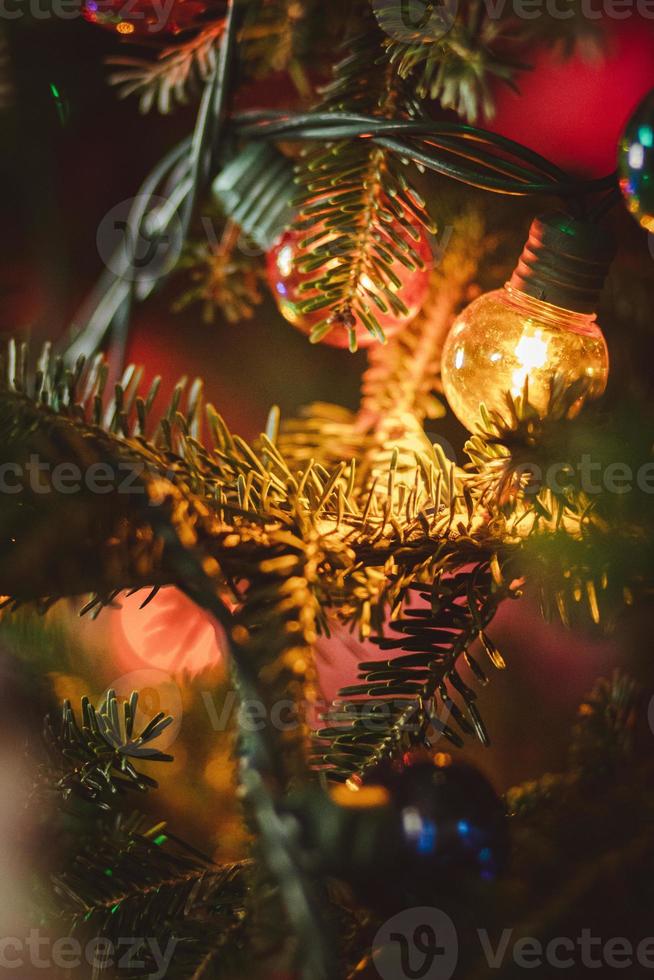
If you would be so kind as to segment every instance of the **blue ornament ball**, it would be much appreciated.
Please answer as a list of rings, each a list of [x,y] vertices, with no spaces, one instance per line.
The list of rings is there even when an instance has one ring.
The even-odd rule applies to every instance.
[[[469,871],[483,880],[492,880],[504,869],[508,854],[508,832],[505,808],[489,781],[473,766],[460,763],[438,764],[434,760],[426,761],[421,755],[413,765],[410,760],[395,777],[390,777],[389,787],[398,816],[403,850],[416,871],[430,874],[436,871],[446,874]]]

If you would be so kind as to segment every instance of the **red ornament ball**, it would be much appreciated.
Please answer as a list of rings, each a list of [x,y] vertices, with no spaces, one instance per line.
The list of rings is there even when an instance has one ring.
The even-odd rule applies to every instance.
[[[314,238],[316,233],[291,229],[284,233],[267,254],[267,272],[269,284],[280,311],[286,320],[308,336],[315,325],[325,319],[325,310],[303,313],[300,304],[319,295],[318,289],[303,289],[303,284],[318,277],[322,271],[343,264],[345,260],[337,255],[317,270],[305,274],[298,266],[298,260],[311,255],[312,245],[302,247],[302,243],[310,236]],[[393,336],[420,311],[428,290],[432,253],[426,233],[421,226],[411,225],[411,234],[406,225],[398,221],[389,229],[394,237],[398,236],[416,251],[423,265],[411,270],[397,261],[392,269],[402,283],[395,291],[409,312],[401,316],[389,309],[385,314],[366,293],[366,289],[375,290],[372,281],[367,285],[365,274],[361,280],[361,300],[366,302],[388,339]],[[323,338],[326,344],[340,348],[348,348],[350,339],[348,327],[337,322]],[[356,345],[364,349],[377,340],[355,312]],[[326,232],[320,243],[323,247],[330,234],[335,240],[337,233]],[[392,240],[388,232],[383,232],[390,246]]]
[[[171,4],[156,4],[151,0],[85,0],[82,11],[85,19],[104,28],[115,31],[124,36],[152,36],[158,34],[177,34],[194,26],[197,18],[206,11],[207,5],[201,0],[176,0]]]
[[[654,20],[641,17],[632,9],[621,23],[607,17],[600,25],[605,36],[604,51],[591,58],[578,53],[566,58],[558,49],[540,48],[524,56],[533,68],[516,74],[517,92],[502,83],[495,84],[494,93],[496,111],[493,117],[481,121],[481,126],[525,145],[566,169],[590,177],[604,176],[615,168],[616,147],[624,125],[636,106],[651,87],[654,76]]]

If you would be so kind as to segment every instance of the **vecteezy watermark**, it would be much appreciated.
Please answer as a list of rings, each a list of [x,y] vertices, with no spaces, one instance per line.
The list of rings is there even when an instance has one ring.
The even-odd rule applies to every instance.
[[[118,25],[121,21],[126,24],[139,25],[145,33],[154,35],[164,30],[169,22],[176,0],[150,0],[147,11],[138,5],[138,0],[125,0],[119,7],[101,0],[90,0],[85,4],[86,16],[93,14],[101,16],[106,10]],[[25,17],[40,21],[52,19],[73,20],[85,16],[82,3],[77,0],[0,0],[0,20],[15,20]]]
[[[77,494],[106,495],[110,494],[147,496],[147,504],[152,507],[161,506],[166,500],[166,481],[176,481],[175,471],[150,466],[145,460],[121,460],[114,462],[93,462],[84,467],[72,461],[63,461],[54,464],[36,454],[32,454],[22,463],[9,461],[0,463],[0,496],[16,496],[25,493],[41,496],[53,495],[72,496]]]
[[[476,932],[489,969],[499,969],[506,964],[508,957],[518,967],[528,970],[544,966],[567,970],[572,968],[597,969],[604,967],[612,969],[622,969],[635,966],[654,970],[654,936],[645,938],[635,944],[625,937],[612,937],[605,940],[601,937],[594,936],[590,928],[582,928],[577,937],[557,936],[544,942],[537,938],[521,935],[516,938],[514,929],[505,928],[499,936],[492,939],[486,930],[480,929]]]
[[[292,732],[305,727],[308,718],[313,727],[320,727],[332,706],[332,702],[322,699],[295,701],[288,699],[279,699],[270,704],[255,698],[240,699],[235,690],[228,690],[218,702],[213,691],[201,691],[201,698],[214,732],[223,732],[237,724],[241,731],[251,733],[260,732],[270,728],[280,732]],[[369,704],[352,702],[347,717],[357,724],[357,728],[373,734],[386,731],[391,721],[401,713],[403,717],[403,732],[414,733],[429,732],[429,740],[432,745],[441,738],[451,715],[450,707],[439,699],[434,703],[407,703],[405,698],[378,704],[371,710]]]
[[[591,928],[582,928],[576,937],[557,936],[544,940],[518,933],[512,928],[506,928],[492,936],[486,929],[478,928],[472,936],[466,932],[467,951],[475,958],[481,957],[489,970],[499,970],[511,963],[518,968],[528,970],[540,967],[565,970],[576,969],[623,969],[631,967],[654,970],[654,935],[636,942],[624,937],[611,937],[607,939],[593,935]],[[390,919],[378,930],[372,945],[372,961],[382,980],[451,980],[459,960],[459,936],[452,918],[439,908],[417,907],[402,911]],[[468,947],[471,939],[478,942],[478,949]]]
[[[37,969],[65,971],[78,969],[85,966],[101,971],[116,968],[120,970],[138,971],[141,976],[147,968],[149,980],[162,980],[168,973],[179,940],[174,937],[169,938],[165,947],[157,938],[121,937],[113,940],[103,937],[95,937],[83,943],[75,937],[70,936],[54,939],[33,928],[26,937],[0,937],[0,971],[20,970],[29,967]]]
[[[526,462],[512,469],[516,481],[520,480],[526,494],[535,495],[543,489],[548,489],[560,495],[575,487],[590,496],[606,493],[614,495],[624,495],[637,489],[644,494],[654,494],[654,461],[647,461],[635,467],[628,463],[616,460],[606,464],[594,459],[590,454],[584,454],[574,463],[570,461],[553,462],[544,470],[538,463]]]
[[[168,274],[179,259],[183,245],[184,237],[182,221],[178,213],[166,198],[146,195],[138,195],[113,206],[99,224],[96,239],[98,253],[105,266],[116,275],[131,281],[153,282]]]
[[[488,19],[495,20],[512,17],[528,21],[545,16],[553,20],[566,21],[576,16],[592,22],[603,19],[624,20],[634,16],[654,20],[654,0],[579,0],[573,5],[567,0],[482,0]],[[377,21],[384,32],[394,40],[405,42],[437,42],[449,33],[459,12],[460,0],[373,0],[373,8]],[[156,35],[167,28],[176,0],[150,0],[147,11],[138,5],[137,0],[125,0],[120,7],[97,0],[88,0],[85,6],[86,16],[93,14],[101,16],[106,9],[116,24],[138,25],[141,33]],[[0,20],[16,20],[26,16],[40,21],[52,19],[73,20],[85,15],[79,0],[0,0]]]
[[[149,494],[151,505],[161,504],[163,499],[148,477],[176,479],[175,471],[163,472],[141,460],[123,460],[112,463],[98,461],[83,467],[72,461],[64,461],[54,464],[34,453],[24,462],[5,461],[0,463],[0,496],[14,496],[27,492],[37,495],[57,494],[67,496],[80,493],[132,495]],[[551,462],[545,469],[536,463],[524,462],[513,468],[514,483],[521,485],[526,495],[534,495],[547,488],[560,495],[575,488],[590,496],[601,494],[623,495],[637,490],[648,495],[654,494],[654,460],[645,461],[637,466],[618,460],[609,462],[596,460],[589,454],[582,454],[578,461]],[[456,454],[447,440],[429,433],[440,454],[456,463]]]
[[[535,20],[544,16],[553,20],[566,21],[577,16],[590,21],[599,21],[603,19],[616,20],[624,20],[634,16],[639,16],[650,20],[654,19],[654,0],[576,0],[575,5],[566,0],[482,0],[488,17],[495,20],[509,16],[522,20]]]
[[[125,494],[145,494],[145,488],[139,478],[148,470],[145,464],[122,461],[115,464],[99,462],[83,467],[70,461],[53,464],[44,460],[37,454],[31,454],[26,463],[8,462],[0,463],[0,495],[14,496],[27,491],[37,495],[59,494],[64,495],[74,495],[84,491],[100,495],[112,493]]]
[[[97,247],[99,255],[106,267],[115,274],[131,281],[150,283],[168,274],[179,259],[184,245],[183,226],[178,211],[180,200],[138,195],[113,206],[101,221],[97,233]],[[344,238],[336,236],[330,242],[328,230],[320,246],[327,262],[342,257],[347,261],[351,250]],[[447,224],[438,234],[430,237],[433,265],[438,266],[442,261],[453,234],[453,226]],[[210,215],[200,215],[199,225],[209,250],[214,251],[220,247],[222,230]],[[241,232],[234,248],[246,257],[259,257],[266,254],[266,250],[245,233]],[[396,217],[395,226],[405,229],[406,243],[414,241],[419,225],[406,211],[402,217]]]

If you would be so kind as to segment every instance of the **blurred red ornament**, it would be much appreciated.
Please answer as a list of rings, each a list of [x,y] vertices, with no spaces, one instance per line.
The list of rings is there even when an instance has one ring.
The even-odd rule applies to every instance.
[[[160,33],[167,34],[177,34],[194,26],[196,21],[207,9],[207,5],[201,0],[175,0],[170,4],[155,3],[151,0],[86,0],[82,9],[84,18],[90,22],[123,35],[150,36]]]
[[[310,334],[313,327],[325,318],[325,309],[303,314],[300,309],[300,302],[319,296],[318,289],[302,289],[303,283],[313,279],[323,271],[343,264],[344,260],[337,255],[322,267],[305,274],[298,268],[297,260],[310,255],[317,242],[302,249],[301,244],[312,232],[289,229],[267,253],[268,281],[280,311],[287,320],[305,334]],[[422,268],[409,269],[397,261],[393,270],[402,284],[395,291],[409,311],[404,315],[397,315],[393,311],[381,312],[364,290],[375,292],[373,282],[366,283],[365,273],[361,280],[361,299],[367,303],[381,326],[387,338],[392,337],[419,312],[427,294],[432,254],[427,236],[422,226],[411,225],[411,230],[400,221],[395,221],[390,230],[394,236],[398,236],[416,251],[423,264]],[[349,331],[345,325],[336,324],[324,338],[325,344],[345,349],[349,344]],[[355,328],[358,347],[369,347],[376,339],[356,315]],[[390,236],[383,232],[389,246],[393,244]],[[319,244],[324,245],[326,235]],[[336,239],[336,233],[329,233]]]
[[[147,666],[175,675],[186,673],[194,676],[207,668],[218,666],[223,659],[220,627],[213,619],[176,588],[167,587],[160,590],[148,604],[141,608],[149,592],[144,590],[120,600],[121,608],[115,613],[112,621],[114,645],[118,658],[124,666],[133,668]]]
[[[654,76],[654,20],[641,17],[631,9],[623,15],[630,19],[619,22],[607,17],[601,26],[606,36],[606,50],[592,58],[578,53],[568,58],[554,49],[544,48],[529,53],[525,58],[534,68],[517,75],[518,92],[498,83],[494,92],[496,107],[495,118],[482,121],[481,126],[519,142],[540,153],[561,167],[589,176],[604,176],[614,170],[617,143],[625,124],[636,106],[651,87]]]

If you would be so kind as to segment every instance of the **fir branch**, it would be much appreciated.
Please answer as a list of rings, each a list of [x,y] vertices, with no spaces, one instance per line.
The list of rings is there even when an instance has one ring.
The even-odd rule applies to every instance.
[[[141,59],[135,59],[122,56],[109,58],[108,63],[121,69],[109,75],[109,84],[116,86],[120,98],[126,98],[134,94],[138,95],[140,108],[146,114],[156,103],[159,113],[168,114],[176,103],[185,104],[190,93],[200,83],[206,83],[216,64],[217,54],[216,44],[224,30],[224,19],[218,22],[209,24],[188,40],[178,45],[164,49],[154,62]]]
[[[578,621],[613,626],[625,607],[649,590],[650,565],[654,551],[654,535],[650,519],[650,503],[636,477],[644,465],[651,465],[654,425],[648,413],[638,406],[632,410],[641,420],[635,429],[630,415],[607,416],[600,405],[588,407],[577,417],[589,390],[583,378],[569,386],[562,377],[553,380],[547,412],[539,414],[529,402],[528,389],[517,400],[508,395],[505,415],[482,408],[479,431],[468,442],[465,449],[471,460],[469,482],[502,537],[519,545],[523,572],[537,589],[545,618],[557,615],[566,626]],[[603,479],[615,461],[619,459],[635,479],[627,493],[612,492]]]
[[[105,371],[100,360],[89,366],[80,361],[76,373],[67,375],[58,361],[37,377],[35,402],[26,392],[34,388],[24,366],[14,383],[0,393],[0,426],[4,435],[3,458],[19,464],[38,448],[48,471],[62,461],[84,467],[96,461],[139,468],[141,494],[78,494],[70,497],[55,492],[14,497],[1,516],[7,537],[0,540],[0,589],[18,599],[53,598],[97,588],[99,600],[109,601],[117,590],[169,583],[176,580],[159,536],[168,521],[185,542],[200,543],[215,565],[219,582],[233,591],[235,579],[250,580],[262,559],[275,556],[289,533],[296,542],[310,541],[329,556],[328,564],[318,566],[328,589],[360,588],[342,577],[354,559],[350,539],[354,529],[362,544],[377,537],[382,543],[406,513],[408,535],[414,533],[421,507],[433,507],[435,521],[449,504],[450,475],[438,475],[439,460],[424,458],[415,473],[421,486],[405,485],[393,469],[373,497],[356,485],[356,468],[341,463],[329,471],[312,462],[295,473],[269,435],[263,434],[256,449],[230,433],[215,409],[207,407],[206,424],[200,384],[191,386],[186,413],[181,412],[184,386],[179,386],[157,427],[147,419],[157,386],[145,397],[138,394],[138,373],[128,369],[111,402],[103,403]],[[35,567],[30,550],[32,545],[49,556],[47,565]],[[52,507],[59,511],[68,499],[67,521],[49,520]],[[389,554],[377,558],[374,548],[370,560],[384,566]],[[153,431],[149,441],[143,437],[146,430]],[[78,542],[75,529],[84,529]]]
[[[440,371],[440,354],[443,342],[455,311],[461,300],[461,293],[455,284],[451,290],[443,289],[440,275],[434,275],[430,294],[419,316],[386,345],[371,347],[368,366],[362,378],[362,402],[359,415],[365,419],[370,430],[378,432],[384,420],[390,417],[397,420],[409,419],[420,427],[424,421],[441,418],[445,413],[444,405],[436,395],[436,388]]]
[[[26,462],[35,451],[49,462],[138,461],[147,464],[140,476],[145,498],[77,494],[61,521],[61,498],[41,494],[12,496],[0,514],[0,590],[26,600],[72,593],[84,581],[106,599],[115,588],[166,582],[177,584],[225,624],[243,697],[261,700],[269,711],[265,735],[243,731],[242,783],[271,875],[272,896],[277,885],[300,949],[304,977],[333,976],[321,915],[323,895],[303,869],[298,827],[284,819],[277,806],[287,786],[306,780],[309,749],[304,702],[311,699],[314,638],[330,614],[375,638],[386,656],[361,665],[361,678],[327,722],[317,746],[316,766],[337,779],[365,775],[379,760],[434,732],[459,742],[457,729],[487,738],[472,691],[462,674],[463,663],[483,683],[486,674],[469,647],[478,637],[497,666],[502,662],[485,631],[498,602],[517,591],[516,572],[522,568],[538,584],[538,561],[555,567],[546,545],[558,547],[557,533],[568,538],[564,566],[574,584],[577,564],[572,548],[599,555],[603,543],[611,580],[625,571],[601,520],[586,524],[554,533],[542,519],[543,534],[523,535],[493,498],[494,458],[508,468],[505,440],[533,437],[580,427],[566,416],[538,421],[524,399],[509,422],[487,415],[485,423],[498,425],[486,443],[476,442],[478,468],[487,453],[490,479],[464,475],[436,454],[418,453],[413,472],[399,470],[399,452],[394,452],[386,476],[369,489],[358,481],[355,465],[344,460],[328,470],[315,461],[294,467],[277,444],[277,413],[254,447],[230,432],[214,409],[205,413],[201,386],[179,387],[154,433],[148,414],[155,394],[140,396],[138,372],[128,371],[109,400],[104,391],[106,373],[101,361],[66,372],[62,364],[42,358],[36,377],[28,369],[28,350],[10,346],[7,368],[0,375],[0,462]],[[652,541],[642,512],[630,501],[632,547],[630,575],[649,565],[640,587],[651,582],[651,550],[643,557],[635,549]],[[291,732],[279,731],[269,710],[286,698],[299,709]],[[401,606],[410,587],[423,592],[427,605],[415,610]],[[572,389],[559,402],[570,407],[581,393]],[[228,614],[220,597],[228,591],[236,608]],[[639,431],[651,451],[652,441],[643,423]],[[275,930],[285,926],[275,902]],[[552,579],[561,587],[561,556]],[[527,547],[533,544],[537,560],[530,565]],[[611,513],[608,497],[600,514]]]
[[[359,683],[341,690],[333,708],[325,717],[326,727],[318,730],[315,763],[329,778],[344,781],[353,777],[361,778],[381,762],[415,744],[430,745],[433,736],[443,736],[458,747],[463,743],[450,720],[465,734],[476,734],[483,744],[488,744],[488,735],[475,703],[476,695],[462,679],[458,665],[460,657],[483,685],[488,679],[468,648],[479,638],[494,666],[503,668],[504,662],[485,631],[499,603],[509,592],[495,587],[487,562],[472,568],[436,577],[431,592],[419,592],[429,606],[404,609],[402,616],[391,621],[386,635],[370,638],[384,651],[401,651],[390,659],[363,662],[359,666]],[[453,694],[462,697],[463,709],[454,700]]]
[[[17,442],[24,454],[37,446],[45,431],[67,432],[75,438],[46,447],[59,462],[80,438],[94,447],[101,443],[110,460],[133,454],[149,463],[142,483],[147,492],[143,500],[130,500],[131,510],[123,523],[137,526],[139,542],[145,537],[147,562],[136,564],[143,585],[152,574],[151,556],[156,555],[162,579],[177,584],[223,622],[233,643],[235,666],[244,697],[262,697],[274,722],[276,704],[287,699],[299,708],[297,723],[290,734],[269,726],[268,739],[258,738],[244,749],[243,783],[274,879],[278,881],[291,924],[298,937],[304,977],[325,980],[330,976],[328,948],[324,946],[319,922],[321,903],[314,884],[305,876],[287,827],[270,819],[278,793],[305,775],[310,732],[302,716],[311,697],[313,643],[317,605],[312,589],[323,559],[321,517],[340,491],[338,470],[332,475],[315,472],[304,489],[294,478],[270,437],[263,435],[262,457],[229,431],[215,411],[208,414],[214,442],[210,451],[198,440],[202,430],[201,387],[192,387],[186,416],[179,411],[183,389],[178,388],[153,443],[135,435],[146,429],[148,403],[138,397],[131,372],[116,389],[114,401],[103,412],[102,386],[80,361],[75,375],[66,376],[60,364],[42,371],[36,382],[37,404],[26,394],[35,388],[26,368],[27,351],[18,356],[12,346],[8,378],[0,395],[0,429],[15,436],[8,443],[10,456]],[[104,578],[102,527],[80,543],[83,568],[75,568],[80,578],[92,559],[99,567],[95,579]],[[44,581],[25,573],[20,583],[24,598],[37,598]],[[218,594],[228,588],[241,609],[237,615],[228,614]],[[109,434],[86,420],[89,403],[98,422],[104,415]],[[0,582],[9,569],[0,550]],[[139,521],[144,509],[148,512],[148,533]],[[10,535],[16,528],[18,516],[9,514]],[[76,526],[72,520],[69,527],[56,529],[60,538]],[[92,504],[106,508],[108,497],[97,498]],[[70,579],[62,579],[57,589],[71,588]],[[113,568],[114,574],[127,574],[123,564]],[[275,929],[284,921],[276,911]],[[95,374],[104,377],[98,362]]]
[[[360,480],[367,485],[388,468],[391,449],[397,447],[400,453],[398,469],[411,472],[415,467],[416,453],[429,453],[429,440],[423,429],[424,420],[440,418],[446,411],[435,393],[439,384],[441,349],[454,317],[469,298],[482,260],[495,244],[493,237],[488,235],[478,210],[470,206],[454,217],[452,224],[444,232],[443,242],[431,275],[429,293],[422,312],[386,345],[374,345],[368,352],[368,366],[362,378],[362,397],[356,427],[367,434],[367,442],[358,459]]]
[[[578,52],[588,57],[599,57],[606,43],[605,33],[597,21],[590,19],[579,0],[569,0],[565,15],[559,16],[541,10],[541,16],[527,20],[516,18],[512,10],[490,12],[482,0],[474,0],[460,8],[427,4],[423,21],[415,29],[400,12],[397,0],[373,0],[373,8],[382,29],[388,35],[387,56],[401,78],[411,81],[419,98],[438,99],[443,107],[455,110],[464,119],[474,123],[480,116],[491,119],[495,111],[494,89],[498,83],[507,84],[518,91],[520,73],[531,68],[523,59],[536,45],[543,44],[556,48],[564,58]]]
[[[423,429],[424,420],[441,418],[444,408],[436,393],[439,383],[441,349],[454,316],[469,298],[481,261],[497,244],[496,239],[487,233],[478,209],[469,206],[454,217],[444,233],[430,278],[430,291],[421,313],[385,345],[372,345],[367,352],[368,366],[363,376],[361,404],[356,415],[337,406],[318,403],[306,406],[297,418],[282,421],[279,442],[281,452],[299,468],[313,459],[330,469],[341,460],[356,460],[356,485],[360,493],[368,489],[377,478],[381,483],[388,473],[395,450],[399,452],[396,470],[410,482],[416,472],[416,454],[434,459],[431,444]]]
[[[582,0],[566,0],[564,8],[554,13],[545,9],[537,20],[523,22],[517,27],[521,41],[525,45],[545,45],[551,48],[564,59],[576,56],[592,61],[600,61],[610,43],[610,34],[606,31],[601,18],[588,17],[588,11]]]
[[[248,4],[248,9],[239,37],[241,55],[250,72],[256,77],[264,76],[272,72],[288,72],[300,93],[305,96],[311,92],[311,86],[306,73],[306,61],[310,46],[315,43],[318,24],[315,19],[320,18],[320,29],[324,32],[325,26],[320,5],[316,0],[254,0]]]
[[[374,0],[374,7],[378,21],[390,39],[387,43],[387,56],[401,78],[411,80],[419,98],[438,99],[443,107],[454,109],[459,115],[473,123],[481,114],[492,116],[494,108],[492,86],[497,79],[511,85],[516,71],[527,66],[508,56],[512,41],[515,50],[516,24],[511,18],[490,17],[482,0],[466,3],[458,13],[445,5],[442,13],[433,10],[440,5],[426,4],[426,24],[419,26],[411,38],[410,26],[400,19],[397,0]],[[430,37],[430,16],[435,16],[435,37]],[[449,23],[450,12],[454,23]]]
[[[543,523],[557,528],[566,517],[572,518],[586,510],[586,500],[570,498],[570,485],[557,490],[558,485],[534,484],[535,471],[545,472],[553,465],[567,458],[565,442],[570,432],[567,421],[578,414],[589,394],[591,384],[583,378],[569,385],[564,377],[555,377],[552,383],[546,411],[540,414],[530,402],[528,385],[518,398],[506,393],[504,410],[488,412],[482,401],[477,432],[466,443],[465,450],[470,459],[475,484],[488,487],[487,500],[506,512],[513,512],[522,517],[522,506],[526,495],[538,496],[541,507],[533,515],[537,526]]]
[[[463,559],[474,545],[486,554],[520,552],[528,560],[550,606],[562,603],[551,567],[564,549],[571,599],[585,598],[596,620],[600,592],[616,612],[651,580],[645,563],[653,541],[645,494],[630,494],[630,521],[616,521],[615,507],[625,508],[623,496],[599,494],[589,511],[583,495],[555,494],[549,505],[520,487],[514,501],[503,492],[514,471],[524,480],[519,444],[524,439],[524,454],[532,454],[540,431],[547,454],[556,449],[547,433],[582,431],[554,411],[544,421],[526,403],[512,422],[485,417],[494,432],[468,444],[474,470],[466,478],[434,447],[426,446],[406,469],[399,447],[391,452],[388,467],[370,482],[351,459],[326,469],[316,462],[293,463],[275,443],[275,424],[254,448],[230,433],[211,406],[205,415],[200,384],[191,386],[186,413],[181,412],[183,387],[178,388],[151,441],[144,439],[151,396],[138,396],[138,374],[129,369],[110,403],[103,402],[104,370],[100,361],[67,374],[55,363],[30,382],[25,365],[27,353],[10,348],[9,376],[15,380],[0,392],[1,460],[24,468],[36,451],[47,472],[63,461],[85,469],[98,461],[135,475],[139,494],[36,493],[28,487],[9,497],[0,517],[0,592],[16,601],[40,601],[46,606],[61,596],[96,591],[96,603],[111,601],[117,590],[181,582],[164,543],[170,533],[201,551],[215,575],[215,586],[241,602],[238,582],[250,582],[261,573],[261,561],[285,556],[289,546],[314,549],[312,587],[320,603],[365,634],[381,629],[389,602],[393,609],[412,580],[431,581],[442,549]],[[559,392],[564,417],[582,394],[575,387]],[[634,471],[650,456],[652,441],[636,453]]]
[[[172,718],[161,712],[154,716],[140,732],[135,730],[135,721],[138,707],[138,692],[134,693],[120,705],[114,691],[110,690],[97,710],[86,697],[81,702],[82,724],[80,728],[69,700],[64,702],[61,718],[57,726],[47,718],[45,732],[46,742],[52,762],[48,770],[47,785],[65,800],[75,795],[96,803],[101,809],[108,809],[114,798],[130,789],[144,792],[159,785],[154,779],[136,771],[135,761],[172,762],[172,756],[163,753],[152,744],[172,722]]]
[[[408,312],[398,294],[399,281],[392,267],[395,262],[411,271],[424,265],[415,247],[420,223],[432,232],[436,229],[427,215],[423,199],[408,181],[401,165],[384,148],[359,141],[349,140],[329,144],[309,153],[300,164],[299,175],[301,210],[294,226],[307,234],[299,246],[309,248],[311,254],[297,258],[297,267],[304,277],[303,289],[310,295],[300,305],[304,314],[320,313],[320,319],[313,327],[311,338],[315,343],[334,327],[348,329],[351,349],[356,349],[355,328],[356,316],[377,339],[385,339],[376,314],[390,310],[398,316]],[[363,33],[348,42],[348,53],[334,69],[334,81],[325,89],[321,112],[343,111],[384,116],[405,116],[415,111],[412,99],[400,87],[384,58],[380,34],[371,19],[362,26]],[[392,226],[400,224],[401,233]]]
[[[557,796],[565,796],[580,785],[587,791],[606,784],[619,778],[634,760],[635,730],[639,712],[642,708],[641,692],[632,677],[617,669],[607,678],[599,678],[591,691],[578,708],[577,719],[571,733],[567,771],[562,773],[550,773],[512,788],[507,795],[508,810],[514,816],[527,818],[541,814],[557,800]]]
[[[295,418],[281,420],[278,441],[279,450],[295,471],[302,471],[312,461],[330,471],[341,462],[359,458],[365,444],[365,434],[358,429],[354,413],[340,406],[322,402],[317,402],[303,407]]]
[[[219,866],[167,831],[165,824],[150,825],[144,816],[116,817],[116,820],[104,826],[80,849],[69,869],[54,878],[54,889],[63,905],[63,917],[69,922],[71,934],[90,940],[108,940],[116,951],[127,937],[140,937],[140,946],[131,959],[143,962],[139,974],[146,975],[158,968],[153,957],[153,945],[158,942],[161,953],[172,952],[166,975],[175,980],[192,980],[225,970],[244,944],[246,886],[244,874],[247,864],[241,863]],[[98,954],[93,965],[93,979],[103,975],[110,965]]]

